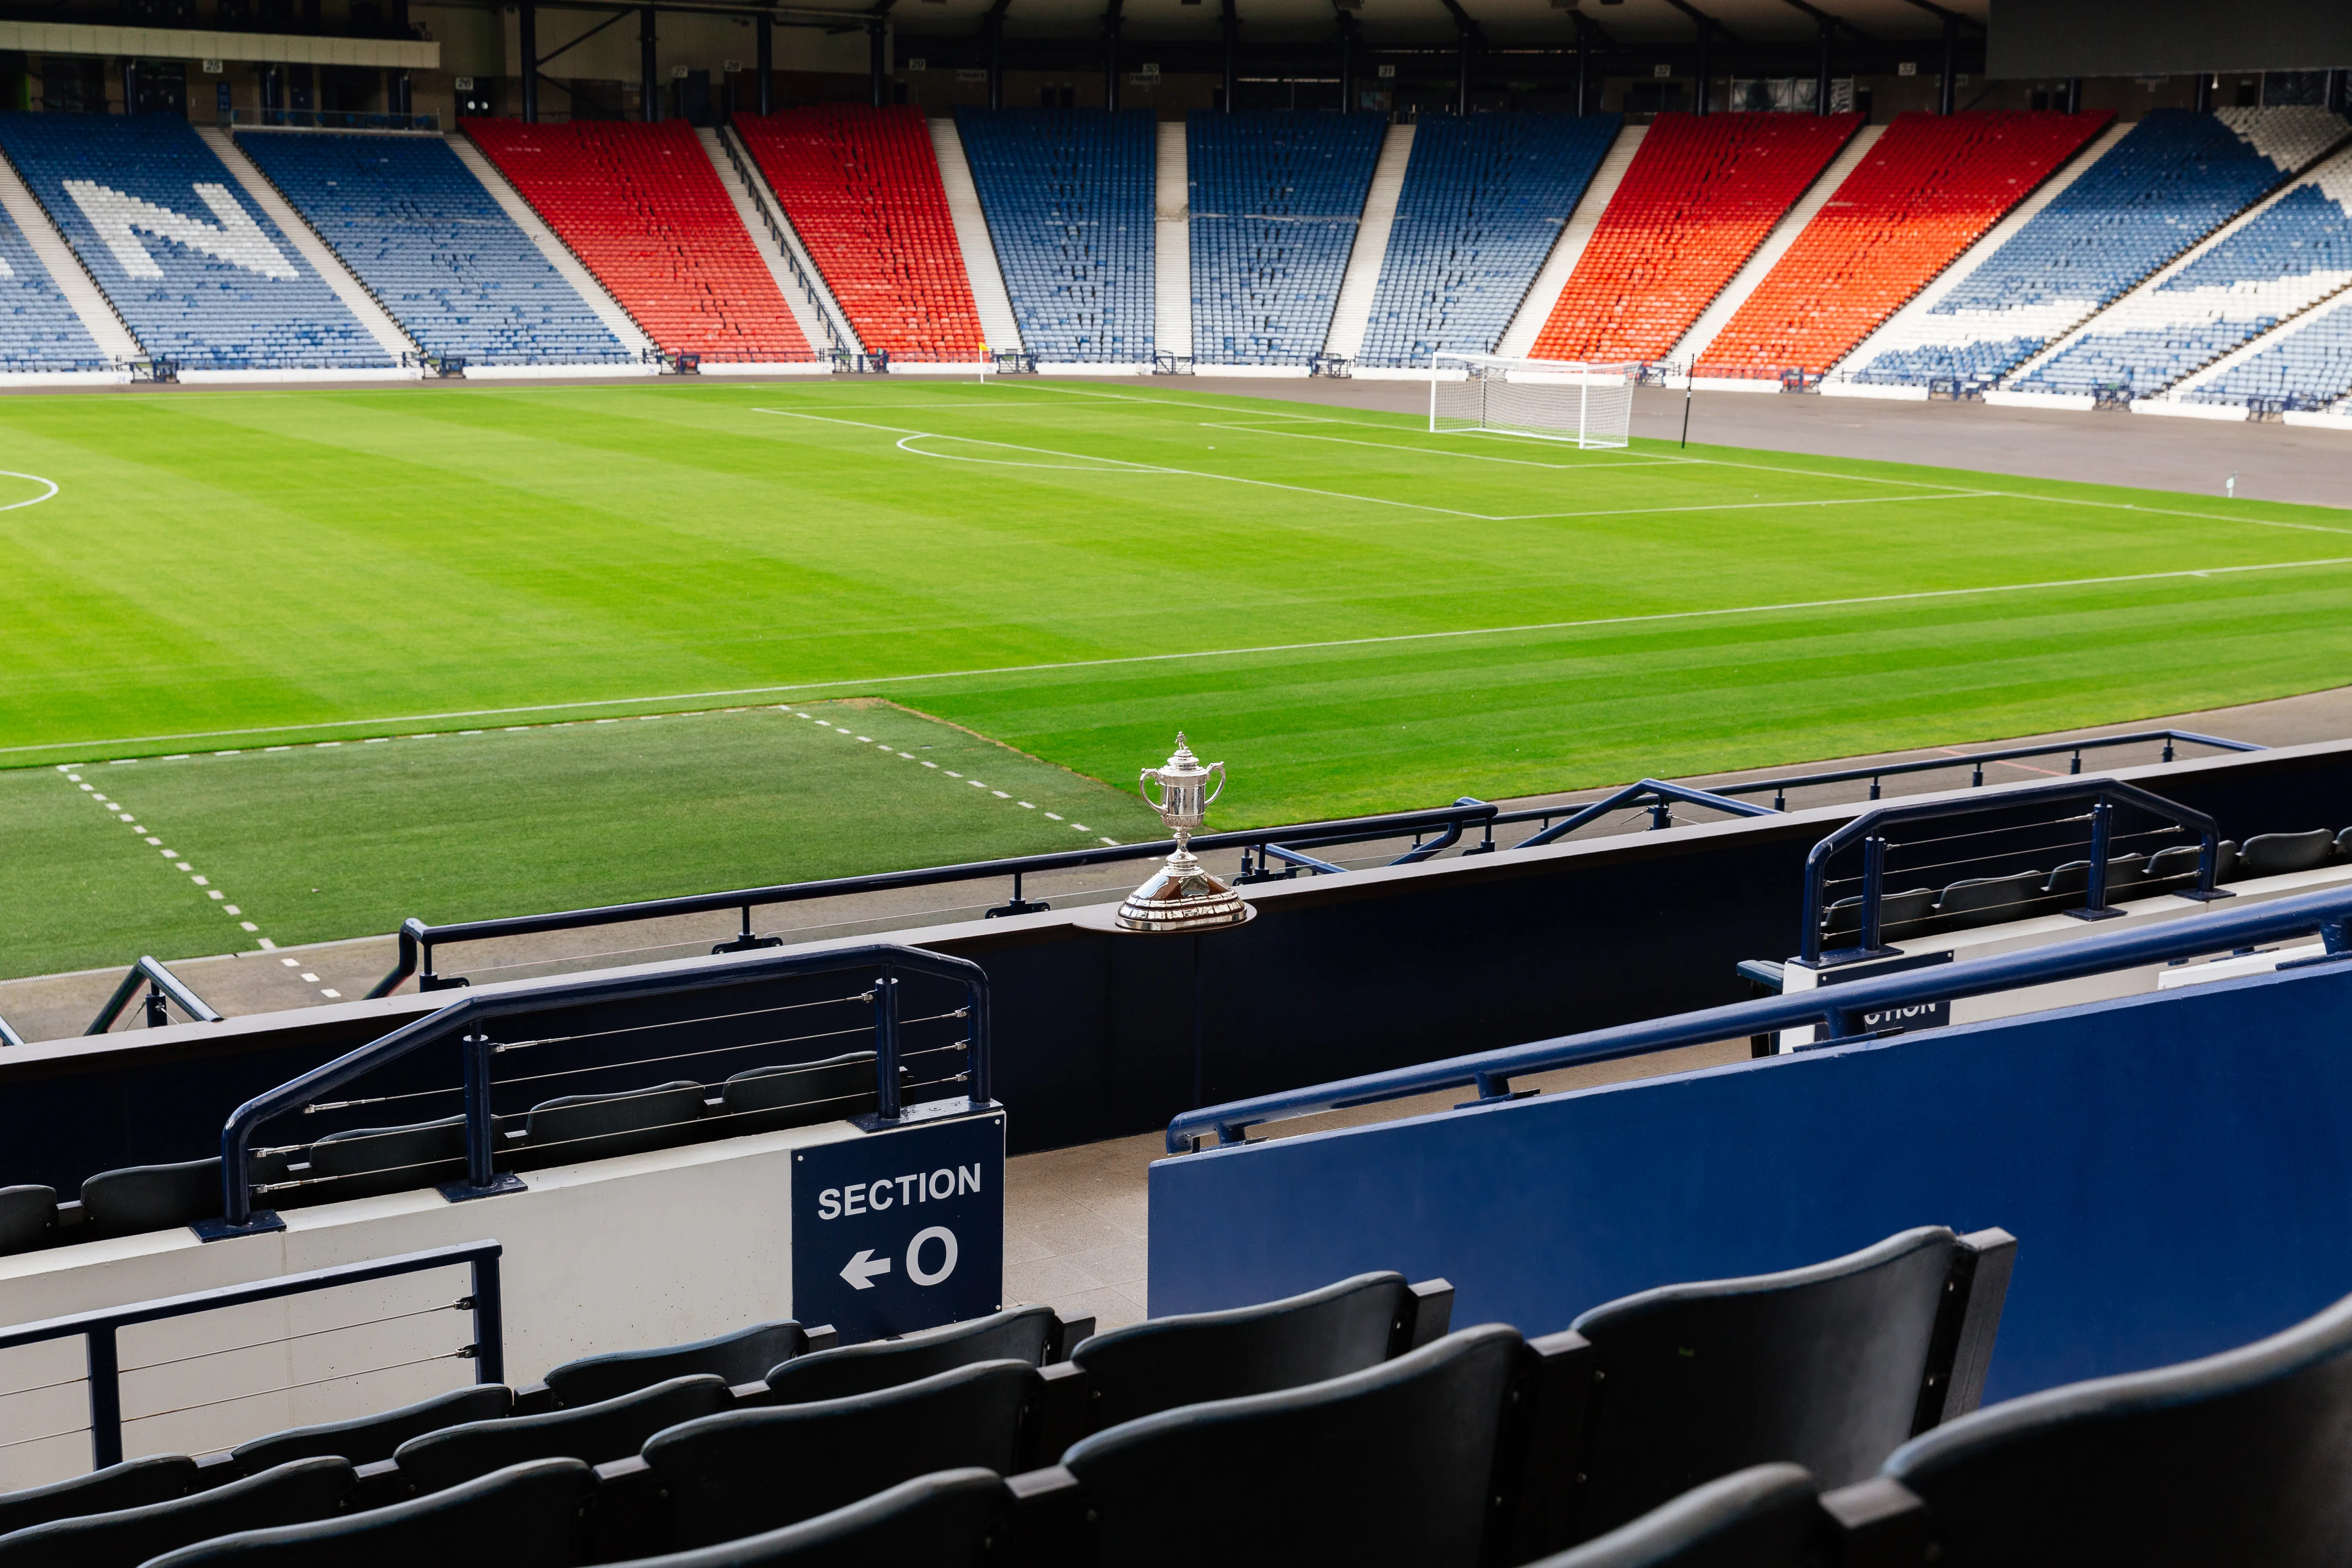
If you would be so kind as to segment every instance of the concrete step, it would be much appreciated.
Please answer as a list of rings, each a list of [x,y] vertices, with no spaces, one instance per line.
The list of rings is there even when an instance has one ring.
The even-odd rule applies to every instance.
[[[0,157],[0,205],[26,236],[32,249],[81,321],[101,353],[115,361],[145,358],[145,351],[12,164]]]
[[[822,309],[798,277],[776,233],[763,217],[759,197],[738,173],[717,130],[699,127],[696,134],[731,201],[743,229],[761,256],[812,353],[821,356],[830,353],[834,341],[826,327]]]
[[[929,122],[933,145],[938,157],[942,184],[982,325],[983,341],[992,352],[1024,347],[971,171],[953,120],[937,118]]]
[[[1622,129],[1598,167],[1496,348],[1498,355],[1526,358],[1551,312],[1646,135],[1647,126],[1630,126]]]
[[[520,226],[540,252],[632,354],[642,355],[655,352],[654,342],[604,285],[552,230],[472,141],[458,134],[446,139],[449,147],[506,215]]]
[[[1335,310],[1325,353],[1351,359],[1360,351],[1409,163],[1415,127],[1393,124],[1386,131]]]
[[[1189,242],[1189,167],[1185,124],[1181,121],[1163,121],[1157,126],[1154,256],[1155,348],[1159,353],[1190,356],[1193,352],[1191,258]]]

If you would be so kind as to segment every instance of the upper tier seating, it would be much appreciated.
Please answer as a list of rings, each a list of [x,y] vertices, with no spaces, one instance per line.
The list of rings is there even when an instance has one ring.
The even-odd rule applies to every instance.
[[[12,218],[0,213],[0,371],[44,371],[103,369],[109,362]]]
[[[2084,333],[2014,384],[2019,390],[2086,395],[2112,387],[2126,388],[2133,396],[2150,395],[2352,282],[2352,152],[2329,159],[2241,226],[2226,234],[2162,283],[2118,304],[2092,322]]]
[[[2320,409],[2352,394],[2352,298],[2345,298],[2322,307],[2279,331],[2274,341],[2185,395],[2188,402],[2246,405],[2263,403],[2280,411]]]
[[[762,116],[737,115],[732,122],[866,349],[912,361],[970,363],[980,359],[982,331],[926,121],[919,109],[826,105]]]
[[[1741,306],[1706,350],[1707,365],[1724,374],[1828,369],[1902,306],[2105,127],[2111,115],[2041,113],[1900,114]]]
[[[1697,116],[1668,112],[1653,122],[1532,348],[1536,358],[1602,362],[1651,361],[1664,357],[1864,123],[1860,114],[1821,116],[1757,113]]]
[[[691,126],[682,120],[652,123],[605,121],[528,125],[517,121],[467,120],[461,127],[664,353],[692,353],[710,362],[806,363],[813,353]]]
[[[1024,109],[984,111],[959,108],[956,121],[1024,342],[1037,359],[1049,362],[1149,362],[1155,349],[1153,247],[1156,176],[1154,122],[1150,111]],[[1156,346],[1188,353],[1191,344]]]
[[[1999,378],[2192,246],[2331,147],[2347,131],[2345,121],[2321,108],[2223,109],[2210,115],[2178,109],[2153,110],[1927,310],[1892,328],[1857,379],[1874,383],[1923,384],[1940,376],[1981,381]]]
[[[240,133],[236,142],[425,352],[482,364],[592,363],[626,362],[629,353],[439,137],[263,131]]]
[[[0,115],[0,145],[149,354],[170,358],[193,370],[341,369],[392,366],[395,363],[184,121],[167,115],[101,116],[10,112]]]
[[[1196,363],[1306,365],[1324,349],[1386,125],[1379,114],[1274,111],[1223,114],[1196,110],[1188,116],[1190,236]]]
[[[1492,353],[1621,127],[1622,116],[1517,113],[1425,117],[1418,124],[1359,359],[1371,365],[1426,365],[1434,352]]]

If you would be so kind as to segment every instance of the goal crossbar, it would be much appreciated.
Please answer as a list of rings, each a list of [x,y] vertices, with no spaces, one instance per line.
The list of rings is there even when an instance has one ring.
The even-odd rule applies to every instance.
[[[1430,386],[1430,428],[1432,432],[1489,431],[1571,443],[1581,448],[1622,448],[1629,445],[1633,391],[1643,368],[1638,363],[1609,363],[1440,353],[1433,356]]]

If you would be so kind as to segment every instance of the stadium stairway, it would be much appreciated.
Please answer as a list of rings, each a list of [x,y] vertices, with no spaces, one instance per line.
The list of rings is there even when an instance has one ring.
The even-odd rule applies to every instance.
[[[823,331],[810,342],[846,347],[850,353],[863,353],[866,347],[846,313],[747,145],[730,126],[719,128],[717,133],[722,152],[731,150],[734,156],[727,161],[725,182],[731,191],[740,187],[751,197],[756,224],[758,208],[765,208],[784,247],[796,264],[804,284],[799,298],[806,300],[813,291],[818,314],[833,328],[829,335]]]
[[[1354,359],[1362,348],[1405,181],[1417,127],[1393,124],[1386,130],[1343,280],[1324,352],[1329,355]]]
[[[1500,341],[1496,353],[1507,357],[1527,358],[1627,173],[1648,132],[1648,126],[1628,126],[1621,129],[1570,215]]]
[[[814,349],[828,346],[842,333],[837,323],[829,333],[822,298],[811,299],[810,288],[822,287],[813,268],[800,262],[801,277],[794,274],[795,260],[789,258],[778,233],[762,221],[759,193],[749,187],[749,160],[740,171],[730,155],[723,131],[698,127],[696,133],[744,229],[761,257],[802,334]]]
[[[1181,121],[1163,121],[1156,127],[1154,255],[1154,294],[1155,347],[1158,353],[1189,357],[1194,353],[1192,320],[1186,130]]]
[[[10,163],[0,158],[0,206],[37,267],[47,274],[100,361],[110,363],[142,358],[144,351]],[[29,269],[12,258],[21,276],[30,277]]]
[[[529,239],[541,256],[573,290],[625,349],[642,374],[652,374],[653,367],[644,362],[656,352],[655,344],[611,291],[546,223],[488,158],[468,138],[457,135],[445,138],[445,145],[482,186],[496,205]]]
[[[959,247],[980,319],[983,343],[990,353],[1023,348],[1024,344],[962,140],[952,119],[933,119],[928,124]]]

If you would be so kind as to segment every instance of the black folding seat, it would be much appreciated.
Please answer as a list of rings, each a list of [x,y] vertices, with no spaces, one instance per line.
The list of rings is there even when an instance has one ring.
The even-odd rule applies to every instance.
[[[808,1354],[773,1367],[767,1375],[774,1404],[835,1399],[878,1390],[983,1361],[1012,1359],[1034,1366],[1045,1363],[1060,1325],[1051,1307],[1027,1306],[890,1341],[878,1341]]]
[[[2245,875],[2240,847],[2236,841],[2225,839],[2221,841],[2218,847],[2216,878],[2217,883],[2236,880]]]
[[[2151,891],[2159,889],[2168,891],[2192,885],[2200,868],[2202,852],[2200,846],[2186,845],[2168,847],[2158,851],[2148,858],[2145,880]]]
[[[0,1568],[132,1568],[178,1548],[235,1532],[323,1519],[338,1511],[357,1480],[353,1467],[339,1458],[299,1459],[210,1489],[126,1510],[58,1520],[0,1537]]]
[[[2335,841],[2335,854],[2336,858],[2352,858],[2352,827],[2347,827],[2336,835]]]
[[[730,1385],[757,1382],[772,1367],[805,1352],[809,1338],[798,1322],[788,1320],[761,1323],[720,1336],[667,1346],[596,1355],[570,1362],[549,1372],[545,1380],[559,1407],[572,1408],[608,1400],[676,1377],[715,1374]]]
[[[467,1174],[465,1121],[462,1113],[434,1121],[387,1128],[362,1128],[328,1134],[310,1146],[310,1178],[331,1178],[304,1192],[312,1202],[328,1202],[424,1188],[464,1180]]]
[[[1459,1331],[1377,1366],[1300,1388],[1181,1407],[1107,1429],[1070,1447],[1059,1467],[1013,1479],[1016,1537],[1046,1538],[1058,1524],[1092,1546],[1066,1553],[1067,1561],[1117,1568],[1169,1562],[1172,1542],[1212,1542],[1223,1568],[1349,1562],[1415,1563],[1416,1568],[1466,1568],[1486,1560],[1507,1527],[1502,1504],[1512,1500],[1505,1417],[1527,1406],[1507,1397],[1525,1374],[1529,1347],[1513,1329],[1487,1325]]]
[[[1584,1541],[1633,1519],[1698,1484],[1750,1466],[1781,1459],[1803,1465],[1825,1484],[1842,1485],[1871,1476],[1887,1454],[1917,1432],[1973,1407],[1979,1398],[2016,1244],[1999,1229],[1960,1237],[1943,1226],[1917,1227],[1843,1258],[1781,1273],[1657,1288],[1589,1310],[1570,1326],[1592,1343],[1596,1376],[1566,1510],[1567,1541]]]
[[[996,1472],[981,1468],[960,1468],[922,1476],[803,1522],[720,1544],[639,1560],[620,1568],[962,1568],[1007,1561],[1006,1487]]]
[[[1030,1452],[1044,1384],[1037,1370],[1020,1361],[998,1360],[965,1366],[903,1385],[833,1400],[730,1412],[671,1427],[647,1440],[641,1456],[669,1497],[675,1542],[680,1548],[705,1545],[778,1528],[848,1504],[898,1482],[939,1470],[975,1467],[1007,1475],[1028,1468],[1041,1458]]]
[[[2219,1563],[2312,1568],[2352,1558],[2352,1296],[2272,1338],[2199,1361],[2046,1390],[1993,1406],[1907,1443],[1886,1460],[1881,1478],[1824,1499],[1828,1504],[1867,1492],[1883,1516],[1905,1497],[1920,1500],[1922,1539],[1907,1555],[1954,1568],[2074,1568],[2091,1563],[2131,1563],[2136,1568],[2211,1568]]]
[[[408,1439],[450,1426],[502,1417],[512,1408],[512,1391],[505,1384],[475,1384],[389,1411],[341,1421],[289,1429],[251,1439],[230,1451],[238,1472],[248,1475],[294,1459],[320,1456],[339,1457],[356,1466],[386,1460]]]
[[[0,1535],[53,1521],[134,1508],[185,1495],[198,1481],[198,1468],[192,1457],[158,1455],[125,1461],[70,1479],[34,1488],[0,1492]]]
[[[556,1458],[519,1465],[424,1498],[326,1520],[220,1537],[155,1559],[148,1568],[570,1568],[575,1560],[575,1527],[581,1507],[596,1487],[593,1468],[575,1459]]]
[[[35,1249],[47,1245],[55,1231],[57,1215],[55,1189],[45,1185],[26,1184],[0,1187],[0,1256]]]
[[[822,1061],[750,1069],[729,1078],[721,1087],[722,1112],[729,1120],[721,1131],[728,1136],[805,1125],[871,1113],[878,1109],[875,1052],[868,1050],[840,1055]]]
[[[1882,894],[1880,917],[1882,939],[1890,940],[1919,934],[1934,911],[1936,889],[1924,888]],[[1854,938],[1859,936],[1863,900],[1856,896],[1836,900],[1827,910],[1824,934],[1831,938]]]
[[[719,1376],[703,1375],[671,1380],[616,1399],[545,1414],[475,1422],[430,1432],[403,1443],[393,1454],[404,1479],[420,1493],[432,1492],[524,1461],[554,1458],[577,1458],[593,1465],[633,1455],[656,1431],[726,1409],[730,1402],[728,1384]]]
[[[1819,1568],[1822,1519],[1814,1478],[1800,1465],[1771,1463],[1743,1469],[1696,1488],[1601,1537],[1533,1564],[1529,1568]]]
[[[2038,912],[2053,912],[2060,909],[2080,907],[2087,895],[2091,862],[2086,859],[2065,862],[2051,871],[2042,890],[2048,901],[2038,906]],[[2108,903],[2114,902],[2120,889],[2128,888],[2146,877],[2146,863],[2141,856],[2127,855],[2110,858],[2105,891]]]
[[[1095,1430],[1184,1405],[1297,1387],[1374,1365],[1442,1336],[1448,1329],[1453,1289],[1441,1281],[1420,1293],[1399,1272],[1366,1273],[1301,1295],[1255,1306],[1152,1320],[1093,1336],[1069,1357],[1088,1374],[1088,1429]]]
[[[2022,918],[2030,911],[2028,906],[2043,893],[2047,878],[2040,871],[2028,871],[2001,877],[1968,879],[1946,886],[1936,906],[1940,930],[1962,930],[1998,924]]]
[[[2242,878],[2256,878],[2312,870],[2327,864],[2333,857],[2336,836],[2325,828],[2298,833],[2276,833],[2258,835],[2246,840],[2240,851]]]
[[[178,1163],[135,1166],[100,1173],[85,1179],[79,1192],[84,1212],[84,1234],[91,1240],[173,1228],[221,1215],[223,1204],[221,1164],[218,1157]]]
[[[528,1113],[525,1153],[538,1164],[567,1164],[665,1148],[695,1139],[702,1131],[698,1124],[706,1110],[704,1086],[688,1079],[640,1089],[561,1097],[534,1105]]]

